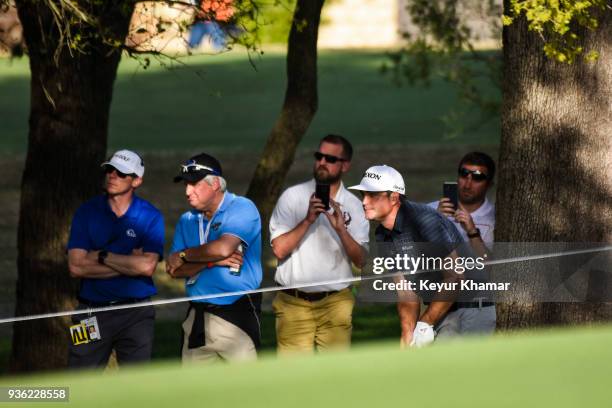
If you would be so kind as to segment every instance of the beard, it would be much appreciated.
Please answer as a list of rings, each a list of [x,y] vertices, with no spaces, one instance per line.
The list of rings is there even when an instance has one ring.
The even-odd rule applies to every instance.
[[[459,191],[459,201],[463,204],[471,205],[474,204],[484,201],[486,195],[476,195],[466,194]]]
[[[331,174],[328,170],[321,167],[314,169],[313,173],[314,179],[315,177],[316,182],[322,183],[333,184],[341,179],[341,172],[335,175]]]

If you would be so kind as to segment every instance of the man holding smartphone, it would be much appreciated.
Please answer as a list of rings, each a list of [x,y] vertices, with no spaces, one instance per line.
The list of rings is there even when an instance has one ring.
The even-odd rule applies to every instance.
[[[480,257],[492,249],[494,240],[495,210],[487,198],[487,192],[493,184],[493,180],[495,173],[495,164],[492,158],[485,153],[477,152],[470,152],[463,157],[458,165],[457,192],[458,209],[454,206],[449,197],[444,197],[437,201],[430,203],[429,205],[448,217],[455,225],[465,240],[470,243],[471,247]]]
[[[448,197],[444,197],[437,201],[430,203],[429,206],[436,209],[454,223],[464,240],[469,243],[474,253],[478,256],[484,257],[492,250],[494,241],[495,209],[487,198],[487,192],[492,185],[495,173],[495,163],[489,155],[479,152],[470,152],[461,159],[458,166],[457,189],[457,209]],[[480,300],[472,302],[456,302],[439,325],[438,329],[440,338],[464,334],[488,334],[494,331],[496,323],[496,313],[494,303]]]
[[[281,195],[270,220],[270,236],[273,253],[279,261],[275,277],[277,285],[298,288],[279,291],[272,305],[276,315],[277,351],[282,354],[320,350],[343,348],[350,346],[354,297],[347,282],[333,282],[353,277],[351,263],[360,269],[365,264],[369,237],[369,225],[359,200],[345,188],[341,180],[343,175],[351,168],[352,146],[343,136],[329,135],[322,139],[314,156],[314,179],[289,188]],[[330,210],[324,209],[328,198]],[[317,184],[329,186],[316,188]],[[327,190],[330,198],[325,196]]]

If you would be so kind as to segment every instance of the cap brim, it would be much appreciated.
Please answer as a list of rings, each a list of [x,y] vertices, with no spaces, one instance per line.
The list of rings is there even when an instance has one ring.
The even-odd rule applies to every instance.
[[[373,187],[373,186],[361,184],[353,186],[347,188],[350,190],[357,190],[362,191],[373,192],[388,191],[383,189]]]
[[[173,178],[174,182],[177,183],[183,181],[189,182],[191,183],[200,181],[202,179],[208,175],[213,174],[214,173],[203,171],[199,172],[181,173]]]
[[[109,161],[108,161],[101,164],[101,167],[109,166],[114,168],[122,173],[130,175],[135,174],[133,170],[130,168],[121,164],[117,163],[113,163]]]

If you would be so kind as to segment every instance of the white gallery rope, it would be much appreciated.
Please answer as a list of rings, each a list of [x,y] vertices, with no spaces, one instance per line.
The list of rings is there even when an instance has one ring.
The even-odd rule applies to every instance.
[[[0,319],[0,324],[10,323],[33,320],[94,313],[150,306],[156,306],[193,301],[200,301],[231,296],[240,296],[254,294],[274,292],[282,290],[306,288],[307,287],[359,282],[360,281],[376,279],[405,275],[407,272],[398,272],[390,274],[380,275],[356,276],[356,277],[289,286],[277,286],[252,290],[240,291],[206,295],[165,299],[135,303],[93,308],[24,316]],[[496,265],[566,256],[599,252],[603,252],[612,250],[612,245],[598,248],[577,250],[554,253],[495,260],[485,262],[485,265]],[[427,270],[413,271],[409,274],[423,273],[432,271]]]

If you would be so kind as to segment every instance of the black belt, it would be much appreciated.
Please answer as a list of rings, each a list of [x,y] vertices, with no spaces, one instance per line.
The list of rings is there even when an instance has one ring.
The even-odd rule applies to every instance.
[[[150,300],[150,297],[143,298],[137,299],[135,298],[104,302],[100,302],[90,301],[79,297],[77,298],[80,303],[90,307],[105,307],[121,305],[138,303],[148,301]]]
[[[494,302],[484,301],[480,301],[482,302],[475,301],[477,302],[455,302],[451,308],[451,311],[456,310],[462,308],[477,308],[493,306],[496,304]]]
[[[314,292],[313,293],[305,292],[295,289],[283,289],[282,292],[294,297],[302,299],[311,302],[318,301],[323,299],[329,296],[339,292],[339,291]]]

